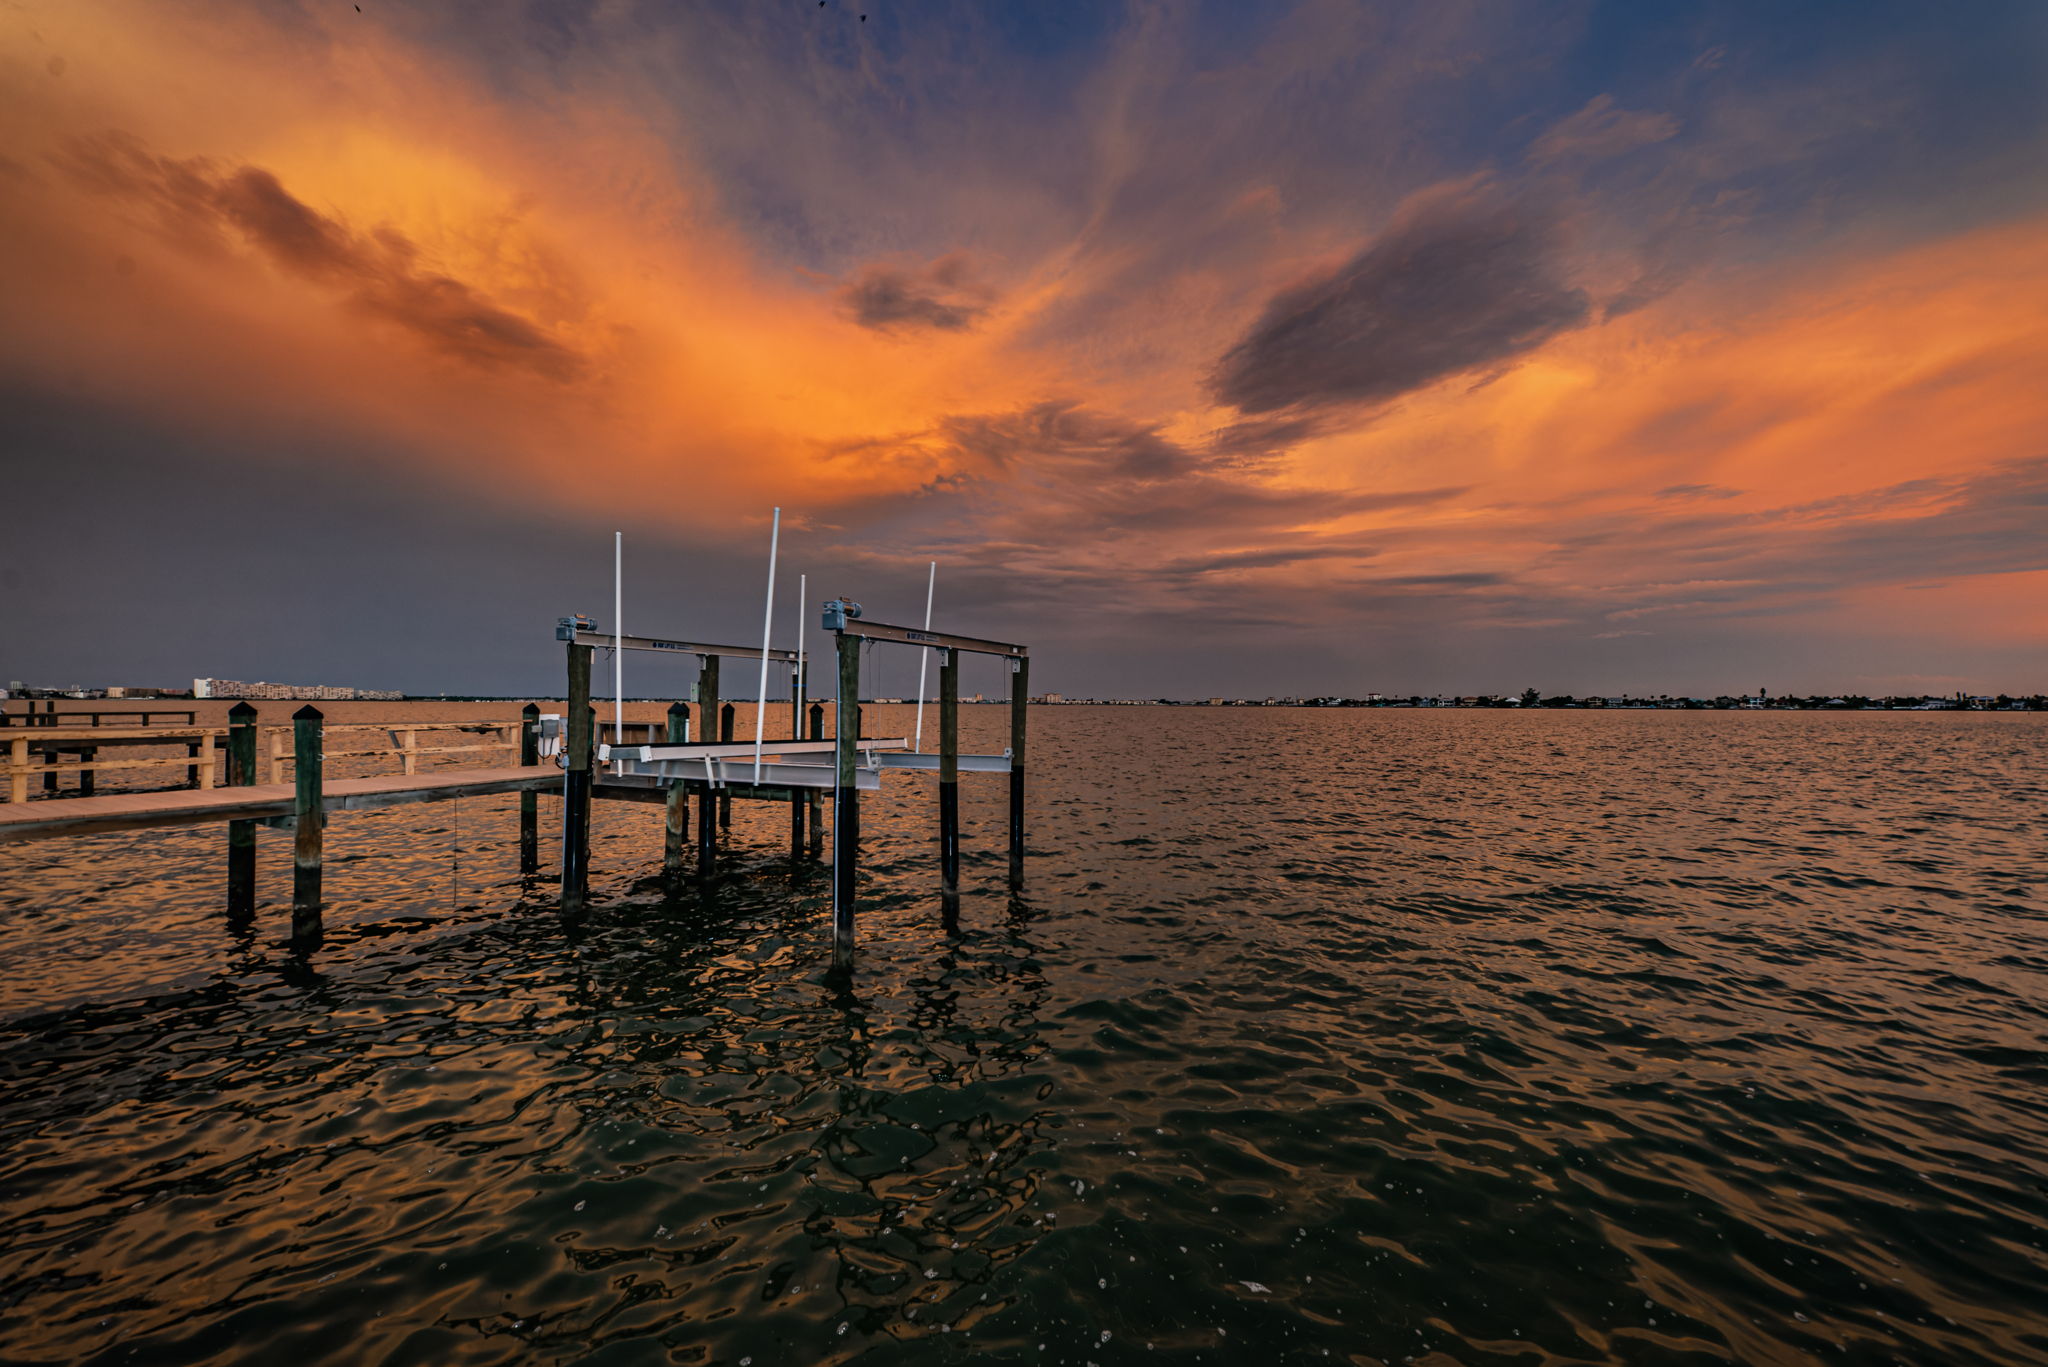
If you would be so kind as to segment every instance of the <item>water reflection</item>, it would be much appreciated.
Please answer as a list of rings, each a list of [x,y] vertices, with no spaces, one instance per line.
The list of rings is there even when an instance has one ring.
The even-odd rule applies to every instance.
[[[1028,894],[1007,892],[999,799],[965,802],[965,887],[954,918],[938,889],[927,790],[899,788],[874,804],[862,955],[849,976],[831,971],[822,879],[789,869],[786,812],[734,813],[734,860],[707,885],[661,886],[659,808],[599,812],[596,905],[565,923],[546,875],[519,875],[513,801],[465,803],[459,822],[402,808],[333,827],[327,946],[294,956],[275,894],[243,925],[221,914],[218,841],[196,832],[97,840],[94,869],[6,850],[0,1061],[0,1356],[19,1361],[852,1361],[1326,1361],[2039,1362],[2048,1348],[2038,1297],[2048,1236],[2048,1018],[2038,879],[2043,790],[2033,718],[1370,717],[1182,715],[1170,744],[1125,716],[1050,711]],[[1259,798],[1251,755],[1320,757],[1286,804]],[[1857,786],[1881,765],[1921,776],[1910,789]]]

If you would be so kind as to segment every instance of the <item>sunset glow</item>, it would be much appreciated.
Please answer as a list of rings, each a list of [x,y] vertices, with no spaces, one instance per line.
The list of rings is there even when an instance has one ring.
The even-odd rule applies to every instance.
[[[807,556],[896,583],[936,555],[959,600],[1074,614],[1074,667],[1101,687],[1163,687],[1172,670],[1099,657],[1104,640],[1172,650],[1196,620],[1247,645],[1290,649],[1334,680],[1364,669],[1389,686],[1520,684],[1519,661],[1599,680],[1728,686],[1717,663],[1775,659],[1805,682],[1880,690],[1938,635],[1971,683],[2038,686],[2048,385],[2048,214],[2039,191],[2039,96],[1971,139],[1936,107],[1992,34],[1926,57],[1866,44],[1794,63],[1756,32],[1679,42],[1620,91],[1539,76],[1522,49],[1583,57],[1590,39],[1563,21],[1507,35],[1488,17],[1304,7],[1223,45],[1197,11],[1140,11],[1050,55],[985,18],[948,35],[930,12],[601,7],[590,17],[356,7],[66,3],[6,14],[0,108],[13,132],[0,172],[7,382],[262,464],[282,436],[318,431],[344,461],[422,490],[549,510],[598,539],[624,501],[642,535],[718,550],[784,503]]]

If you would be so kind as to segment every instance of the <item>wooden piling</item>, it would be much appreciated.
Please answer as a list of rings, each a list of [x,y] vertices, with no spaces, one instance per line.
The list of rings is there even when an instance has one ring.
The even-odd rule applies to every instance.
[[[837,637],[838,693],[834,719],[836,768],[834,799],[832,879],[834,919],[835,957],[843,966],[850,963],[855,941],[855,915],[859,830],[859,806],[856,782],[857,741],[860,735],[859,674],[861,639],[840,633]]]
[[[308,948],[317,946],[322,930],[323,825],[323,712],[309,704],[293,714],[295,784],[293,934],[294,945]]]
[[[806,804],[803,790],[792,789],[790,800],[790,858],[793,866],[803,859],[804,851]],[[799,739],[802,733],[803,689],[799,672],[792,670],[791,679],[791,740]]]
[[[959,884],[958,733],[958,652],[953,650],[940,651],[939,686],[940,756],[938,798],[940,856],[943,893],[956,898]]]
[[[719,741],[729,743],[735,739],[735,709],[732,703],[726,703],[719,709]],[[731,824],[732,800],[729,794],[721,794],[719,800],[719,827],[721,832],[728,831]]]
[[[671,887],[679,882],[684,872],[684,851],[688,833],[688,792],[685,782],[678,780],[671,783],[667,789],[663,870],[663,878]],[[666,739],[669,744],[685,744],[688,737],[688,704],[675,702],[668,707],[666,721]]]
[[[1011,660],[1012,678],[1009,795],[1009,877],[1013,887],[1021,884],[1024,852],[1024,815],[1028,690],[1028,658],[1016,657]]]
[[[255,904],[256,849],[256,821],[238,820],[229,823],[228,841],[227,896],[229,915],[240,918],[253,916]],[[239,701],[229,711],[227,782],[229,786],[253,786],[257,780],[258,710],[247,701]]]
[[[717,857],[718,797],[707,782],[700,791],[698,818],[698,875],[707,879],[714,871]],[[713,720],[719,713],[719,657],[715,655],[700,656],[697,707],[697,715],[704,742],[713,739]]]
[[[588,878],[589,819],[593,787],[592,766],[592,710],[589,700],[593,647],[572,643],[568,645],[568,696],[565,709],[563,831],[560,905],[565,912],[581,911],[586,901]]]
[[[537,794],[529,789],[519,794],[519,857],[521,874],[531,874],[538,870],[538,809]],[[531,702],[522,707],[519,752],[520,766],[531,767],[539,764],[539,705]]]
[[[28,801],[29,747],[27,738],[17,736],[9,739],[8,799],[10,803],[18,804]]]
[[[804,793],[808,828],[807,837],[809,854],[812,859],[821,858],[823,851],[823,810],[822,795],[813,789]],[[809,740],[824,740],[824,706],[813,702],[807,709],[808,726],[806,734]]]

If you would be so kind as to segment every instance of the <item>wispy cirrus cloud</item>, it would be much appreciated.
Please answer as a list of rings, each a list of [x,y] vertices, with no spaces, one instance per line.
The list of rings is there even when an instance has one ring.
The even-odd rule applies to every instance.
[[[1573,159],[1597,159],[1616,156],[1672,138],[1678,131],[1677,121],[1667,114],[1619,108],[1610,94],[1595,95],[1582,109],[1553,125],[1530,146],[1530,159],[1538,163],[1552,163]]]

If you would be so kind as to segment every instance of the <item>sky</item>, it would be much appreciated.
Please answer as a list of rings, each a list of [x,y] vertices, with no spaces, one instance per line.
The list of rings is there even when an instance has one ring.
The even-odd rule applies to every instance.
[[[1978,4],[905,4],[894,0],[473,2],[0,1],[0,683],[180,684],[197,675],[497,695],[560,688],[553,620],[580,610],[610,627],[612,532],[625,532],[627,631],[757,641],[772,507],[782,508],[777,645],[840,593],[883,621],[916,622],[937,560],[937,627],[1032,646],[1034,689],[1107,696],[1520,692],[2028,692],[2048,687],[2048,5]],[[880,662],[882,692],[909,691],[914,657]],[[629,691],[683,690],[647,663]]]

